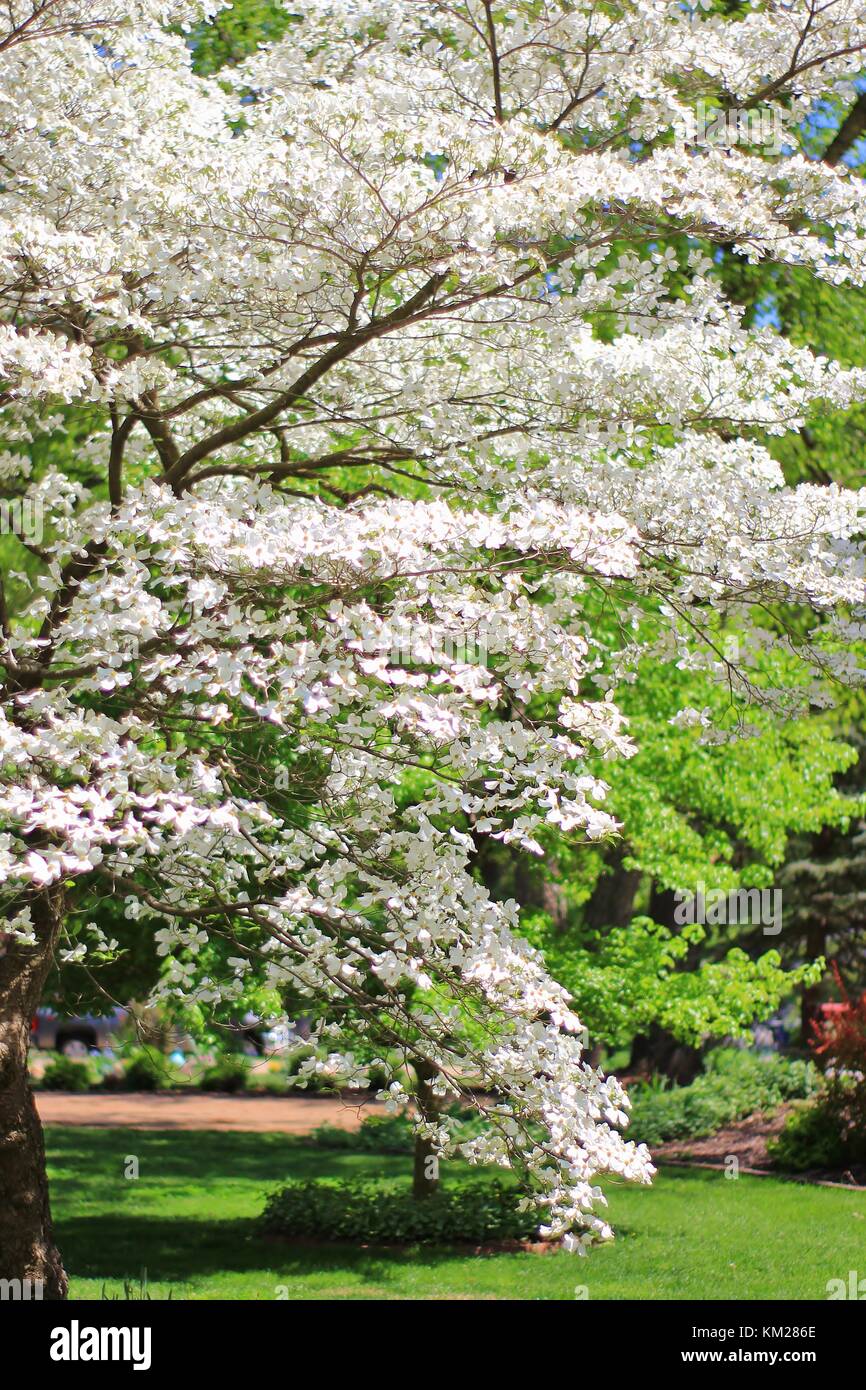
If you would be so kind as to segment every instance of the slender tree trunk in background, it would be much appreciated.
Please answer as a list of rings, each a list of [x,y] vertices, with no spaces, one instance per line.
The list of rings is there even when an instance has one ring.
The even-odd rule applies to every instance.
[[[819,1015],[822,991],[820,981],[816,984],[803,989],[801,1000],[801,1044],[807,1046],[812,1038],[812,1023]],[[806,931],[805,952],[807,960],[812,961],[827,954],[827,927],[825,921],[819,920],[811,922]]]
[[[629,1070],[664,1073],[677,1085],[687,1085],[698,1075],[702,1065],[702,1051],[677,1039],[673,1034],[656,1022],[652,1022],[646,1032],[638,1034],[632,1040]],[[678,900],[674,891],[660,888],[653,884],[649,905],[649,916],[657,923],[677,935],[681,929],[675,915]],[[687,971],[697,970],[701,961],[701,943],[694,943],[678,968]]]
[[[422,1200],[435,1194],[439,1187],[439,1158],[430,1140],[416,1135],[414,1153],[413,1182],[413,1194],[416,1199]],[[439,1101],[432,1091],[430,1084],[437,1074],[436,1069],[421,1061],[415,1061],[416,1081],[415,1093],[420,1112],[425,1119],[435,1121],[439,1111]]]
[[[590,897],[583,909],[583,915],[586,926],[594,930],[602,930],[606,928],[627,926],[634,913],[634,903],[641,879],[641,872],[622,868],[622,853],[612,856],[609,870],[600,876]]]
[[[564,932],[568,925],[568,907],[563,889],[553,876],[556,872],[556,863],[550,857],[546,858],[543,869],[539,864],[528,862],[529,856],[521,852],[516,852],[509,847],[514,856],[514,896],[522,908],[537,908],[547,912],[557,932]]]
[[[548,857],[543,868],[536,864],[527,863],[527,856],[512,846],[504,846],[483,835],[476,835],[477,850],[474,861],[482,882],[494,900],[500,902],[510,897],[514,897],[522,908],[539,908],[547,911],[557,931],[566,931],[568,924],[568,905],[558,875],[556,862]]]
[[[682,1041],[653,1021],[646,1032],[635,1035],[632,1041],[629,1071],[666,1074],[676,1085],[689,1085],[700,1071],[702,1064],[702,1051]]]
[[[0,1280],[32,1281],[46,1299],[66,1298],[67,1278],[53,1238],[42,1128],[28,1079],[27,1066],[31,1021],[41,999],[61,921],[62,904],[60,892],[52,889],[29,900],[37,945],[28,947],[9,941],[0,961]]]

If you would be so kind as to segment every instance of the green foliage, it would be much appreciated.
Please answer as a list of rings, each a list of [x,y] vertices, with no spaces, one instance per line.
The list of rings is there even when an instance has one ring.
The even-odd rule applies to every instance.
[[[849,1161],[844,1142],[825,1098],[793,1109],[779,1135],[769,1140],[767,1146],[768,1154],[776,1167],[794,1172],[802,1172],[812,1169],[834,1169]]]
[[[238,64],[254,53],[260,44],[278,39],[285,31],[292,19],[291,12],[283,5],[272,0],[244,0],[220,11],[212,18],[196,26],[188,36],[187,40],[193,52],[193,65],[196,72],[203,76],[211,76],[224,66]]]
[[[840,740],[827,719],[813,715],[781,722],[763,708],[738,706],[725,686],[712,683],[701,674],[676,672],[645,662],[634,687],[621,700],[639,752],[627,761],[611,762],[598,769],[611,785],[610,808],[624,824],[627,841],[626,868],[638,868],[663,889],[691,888],[699,878],[722,889],[768,885],[793,833],[819,830],[825,823],[839,823],[855,809],[834,788],[834,777],[854,762],[854,751]],[[798,673],[774,653],[753,654],[740,649],[737,633],[719,633],[718,645],[744,665],[756,687],[798,683]],[[719,744],[702,742],[699,730],[670,724],[680,708],[710,709],[714,720],[735,727],[743,720],[755,731],[753,736]]]
[[[48,1064],[41,1079],[42,1089],[83,1093],[90,1090],[96,1080],[93,1068],[88,1059],[75,1060],[64,1056],[59,1056]]]
[[[124,1089],[137,1091],[154,1092],[169,1087],[176,1079],[176,1073],[165,1057],[148,1048],[142,1048],[132,1053],[125,1061],[121,1083]],[[108,1077],[103,1084],[109,1083]]]
[[[811,1096],[817,1089],[820,1077],[811,1062],[790,1059],[778,1054],[760,1055],[737,1049],[718,1049],[708,1056],[704,1073],[687,1087],[667,1087],[656,1081],[634,1087],[631,1092],[632,1114],[629,1130],[630,1137],[654,1146],[670,1140],[702,1137],[753,1112],[774,1110],[786,1100]]]
[[[628,927],[599,932],[553,932],[543,913],[523,920],[524,935],[544,950],[552,974],[572,992],[575,1009],[593,1041],[616,1047],[628,1043],[634,1035],[656,1022],[682,1041],[696,1044],[709,1037],[746,1036],[755,1020],[767,1019],[797,986],[817,980],[821,966],[810,964],[785,972],[777,950],[770,950],[754,960],[742,949],[732,945],[719,960],[705,959],[691,969],[683,968],[691,954],[707,940],[707,929],[698,924],[686,925],[677,934],[645,917],[635,918]]]
[[[768,1152],[776,1166],[794,1171],[835,1168],[866,1163],[866,1083],[861,1072],[842,1072],[826,1076],[820,1093],[807,1105],[795,1108],[789,1116],[781,1133],[768,1144]]]
[[[240,1057],[229,1055],[222,1058],[204,1071],[199,1083],[202,1090],[207,1091],[234,1093],[242,1092],[246,1088],[248,1076],[248,1067]]]
[[[288,1238],[385,1244],[477,1242],[532,1238],[537,1229],[538,1217],[520,1210],[521,1197],[517,1189],[494,1184],[474,1184],[443,1189],[421,1200],[415,1199],[406,1185],[401,1183],[293,1181],[269,1196],[262,1218],[263,1230]]]
[[[410,1120],[403,1114],[389,1115],[372,1115],[365,1118],[355,1132],[327,1124],[315,1128],[310,1135],[310,1141],[326,1149],[359,1152],[374,1152],[392,1154],[402,1154],[411,1152],[413,1147],[413,1134]]]
[[[700,882],[723,892],[773,886],[794,838],[833,825],[844,831],[861,809],[860,801],[837,790],[836,781],[854,762],[856,753],[824,714],[782,719],[698,671],[671,671],[646,660],[621,698],[638,751],[631,759],[600,763],[592,769],[611,786],[606,804],[623,824],[623,842],[589,847],[551,839],[546,845],[548,882],[554,875],[564,910],[558,921],[548,910],[531,909],[517,879],[504,881],[497,893],[522,902],[521,929],[544,953],[552,973],[569,989],[592,1042],[619,1048],[655,1023],[683,1042],[698,1043],[711,1037],[746,1036],[755,1020],[767,1019],[792,992],[816,982],[821,972],[784,934],[770,944],[757,923],[677,927],[658,897],[680,889],[693,894]],[[797,686],[801,679],[781,642],[751,651],[742,635],[721,625],[707,660],[736,659],[756,688]],[[722,742],[703,741],[701,730],[670,723],[679,709],[709,710],[718,728],[748,726],[750,736]],[[608,875],[632,880],[619,920],[591,916],[588,905]],[[597,631],[604,636],[605,615],[598,614]]]

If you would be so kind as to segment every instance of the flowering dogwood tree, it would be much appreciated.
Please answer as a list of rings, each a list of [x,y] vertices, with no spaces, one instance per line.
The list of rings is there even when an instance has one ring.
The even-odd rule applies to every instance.
[[[361,1085],[364,1066],[339,1048],[340,1022],[421,1068],[429,1096],[445,1100],[481,1084],[491,1125],[467,1156],[520,1169],[547,1231],[575,1249],[608,1232],[598,1177],[650,1180],[649,1153],[624,1139],[625,1093],[585,1062],[581,1024],[539,956],[515,933],[516,905],[493,902],[471,872],[483,836],[537,855],[543,827],[595,841],[618,831],[587,757],[627,758],[634,750],[616,695],[648,652],[788,714],[824,697],[818,675],[855,676],[863,613],[862,494],[827,486],[788,487],[764,440],[866,396],[866,371],[844,370],[767,329],[747,329],[713,277],[712,245],[732,243],[750,258],[789,261],[834,284],[866,277],[866,191],[844,171],[790,153],[700,140],[697,105],[759,113],[785,135],[821,95],[847,96],[866,44],[861,0],[691,8],[659,1],[297,0],[285,37],[215,79],[195,76],[181,29],[202,17],[194,3],[10,0],[0,21],[0,361],[4,488],[40,510],[44,535],[20,534],[29,580],[13,564],[2,603],[0,870],[7,922],[0,978],[0,1276],[41,1278],[56,1297],[66,1282],[51,1232],[38,1123],[26,1083],[27,1030],[51,961],[111,950],[79,915],[85,892],[117,895],[164,960],[158,995],[217,1009],[262,988],[317,1000],[333,1034],[332,1068]],[[790,682],[761,690],[719,641],[731,620],[755,647],[785,646]],[[448,1153],[453,1136],[430,1112],[418,1122],[432,1148]],[[75,468],[50,467],[52,439],[75,438]],[[724,739],[705,714],[685,708],[676,719]]]

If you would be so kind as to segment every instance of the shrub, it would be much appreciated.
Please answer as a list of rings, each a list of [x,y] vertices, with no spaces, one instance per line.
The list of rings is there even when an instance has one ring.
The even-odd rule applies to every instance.
[[[247,1083],[248,1069],[246,1063],[238,1056],[227,1056],[220,1059],[213,1065],[205,1070],[200,1080],[200,1086],[202,1090],[235,1093],[243,1091]]]
[[[304,1085],[299,1082],[295,1083],[291,1080],[287,1080],[287,1089],[290,1094],[299,1096],[326,1095],[333,1095],[338,1094],[341,1088],[340,1083],[328,1074],[318,1073],[312,1073],[304,1078]]]
[[[845,1146],[831,1111],[822,1098],[806,1105],[798,1105],[787,1118],[784,1128],[778,1136],[769,1140],[767,1146],[768,1153],[775,1166],[797,1172],[813,1169],[836,1169],[846,1162]]]
[[[262,1094],[272,1094],[285,1095],[287,1091],[287,1075],[284,1067],[263,1069],[260,1064],[254,1063],[250,1067],[246,1077],[247,1090]]]
[[[798,1107],[792,1112],[779,1136],[768,1143],[768,1152],[776,1166],[802,1171],[809,1169],[833,1169],[866,1164],[866,1086],[861,1075],[840,1074],[826,1077],[822,1091],[809,1105]]]
[[[89,1061],[85,1059],[78,1061],[62,1055],[48,1063],[41,1080],[42,1087],[47,1090],[78,1092],[86,1092],[95,1084],[95,1078],[93,1068]]]
[[[130,1056],[124,1063],[120,1085],[122,1089],[138,1091],[153,1092],[165,1088],[172,1081],[173,1071],[163,1055],[146,1049],[141,1049]]]
[[[372,1115],[364,1119],[356,1131],[345,1130],[326,1123],[312,1131],[311,1137],[314,1142],[324,1148],[333,1149],[394,1154],[403,1154],[412,1151],[414,1142],[411,1124],[406,1115]]]
[[[304,1061],[315,1054],[315,1049],[307,1045],[303,1045],[290,1052],[285,1059],[285,1068],[287,1077],[296,1075],[303,1061]]]
[[[315,1072],[299,1075],[302,1064],[309,1059],[317,1055],[315,1047],[305,1045],[288,1054],[285,1063],[288,1093],[298,1095],[333,1094],[339,1091],[340,1083],[328,1072]]]
[[[478,1242],[513,1239],[531,1239],[537,1231],[538,1215],[519,1210],[520,1191],[497,1184],[474,1184],[443,1189],[419,1201],[408,1188],[402,1183],[377,1183],[322,1181],[292,1181],[270,1195],[261,1219],[264,1231],[284,1237],[381,1244]]]
[[[775,1054],[763,1055],[731,1048],[712,1051],[706,1059],[705,1071],[686,1087],[671,1087],[657,1081],[636,1086],[631,1090],[632,1112],[629,1136],[653,1147],[669,1140],[702,1137],[755,1111],[771,1111],[787,1100],[808,1097],[818,1090],[819,1074],[812,1063]]]

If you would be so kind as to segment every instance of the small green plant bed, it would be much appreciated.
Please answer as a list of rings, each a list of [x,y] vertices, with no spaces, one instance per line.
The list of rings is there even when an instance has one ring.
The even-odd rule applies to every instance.
[[[631,1089],[632,1109],[629,1137],[653,1147],[670,1140],[697,1138],[707,1135],[752,1113],[773,1111],[786,1101],[811,1097],[818,1090],[820,1075],[812,1063],[775,1054],[764,1055],[731,1048],[712,1051],[707,1058],[704,1071],[689,1086],[675,1087],[656,1081],[640,1084]]]
[[[328,1098],[341,1094],[341,1088],[328,1073],[315,1073],[299,1083],[297,1074],[303,1060],[312,1054],[310,1049],[299,1049],[286,1058],[271,1062],[264,1062],[235,1052],[218,1055],[208,1064],[197,1064],[190,1070],[182,1070],[166,1053],[153,1046],[124,1048],[120,1057],[102,1055],[79,1058],[59,1056],[49,1060],[41,1074],[38,1069],[31,1072],[31,1085],[37,1090],[128,1092],[152,1092],[172,1090],[215,1092],[235,1094],[272,1095]]]
[[[520,1209],[521,1196],[516,1188],[490,1183],[445,1188],[419,1201],[404,1182],[338,1182],[330,1180],[292,1181],[270,1195],[262,1217],[262,1230],[288,1239],[387,1245],[480,1243],[531,1240],[537,1233],[538,1215]]]

